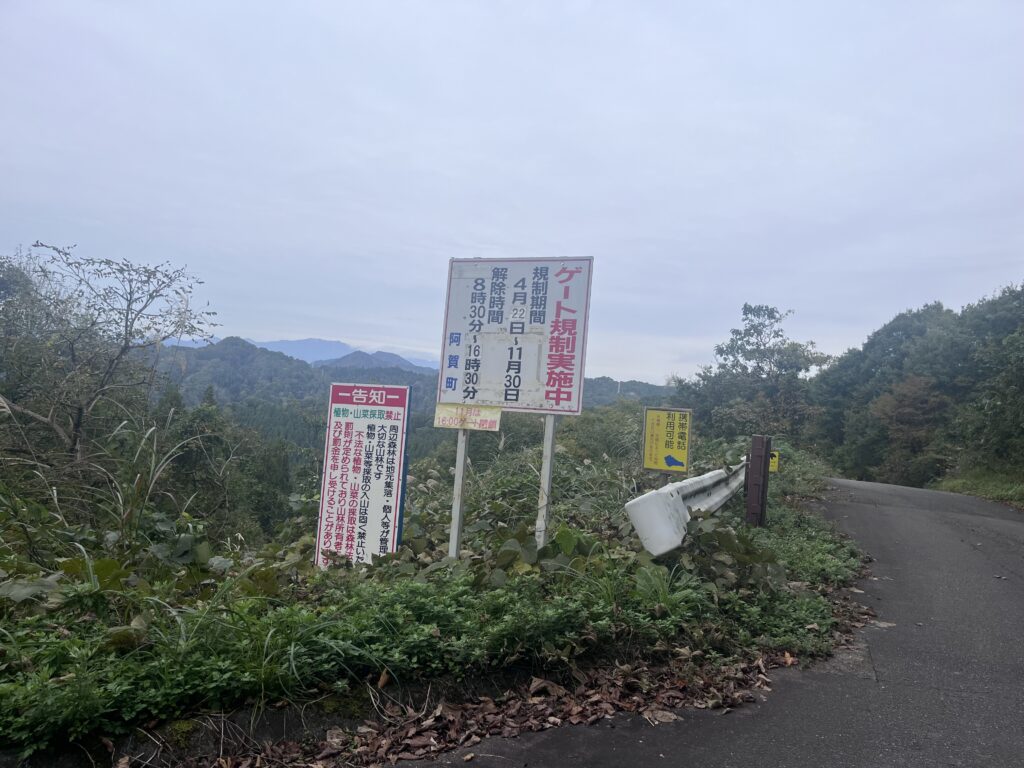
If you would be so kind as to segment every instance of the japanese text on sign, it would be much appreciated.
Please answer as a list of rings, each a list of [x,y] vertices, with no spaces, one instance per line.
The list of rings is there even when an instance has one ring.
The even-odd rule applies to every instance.
[[[506,410],[577,414],[581,411],[587,324],[592,268],[592,258],[569,259],[451,260],[437,403],[501,407]]]
[[[643,449],[643,465],[645,469],[673,472],[688,472],[689,468],[688,454],[690,439],[691,411],[686,409],[646,408],[644,418]]]
[[[470,406],[438,403],[435,410],[434,427],[443,428],[465,429],[483,431],[498,431],[500,427],[501,415],[501,408],[489,406]]]
[[[401,532],[405,445],[407,432],[408,387],[343,384],[333,384],[331,390],[315,562],[324,569],[331,564],[335,555],[343,556],[354,562],[369,562],[372,556],[396,551]]]

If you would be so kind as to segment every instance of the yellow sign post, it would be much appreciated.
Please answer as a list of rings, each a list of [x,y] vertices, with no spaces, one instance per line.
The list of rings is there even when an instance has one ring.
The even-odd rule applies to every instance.
[[[774,473],[779,472],[780,464],[780,451],[770,451],[769,472]]]
[[[644,417],[643,446],[643,468],[659,471],[688,473],[690,464],[688,454],[690,441],[691,411],[687,409],[661,408],[645,408]]]

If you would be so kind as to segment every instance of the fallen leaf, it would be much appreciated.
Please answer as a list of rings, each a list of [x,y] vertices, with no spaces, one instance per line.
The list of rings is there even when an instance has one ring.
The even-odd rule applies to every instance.
[[[474,759],[475,755],[473,752],[465,754],[462,758],[464,762],[468,762]]]
[[[551,695],[558,697],[567,695],[568,691],[563,687],[545,679],[533,677],[529,689],[530,694],[534,695],[539,691],[546,691]]]
[[[414,748],[418,748],[430,746],[436,744],[435,737],[429,734],[423,734],[423,735],[411,737],[405,743],[406,746]]]
[[[671,711],[659,709],[655,709],[645,713],[645,718],[653,724],[662,723],[668,723],[676,721],[679,719],[677,715]]]

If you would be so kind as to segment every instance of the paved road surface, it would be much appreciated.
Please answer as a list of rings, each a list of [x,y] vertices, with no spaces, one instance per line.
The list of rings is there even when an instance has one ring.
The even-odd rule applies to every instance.
[[[566,727],[509,740],[489,739],[473,748],[472,766],[551,768],[633,766],[693,766],[697,768],[772,768],[779,767],[850,768],[900,766],[1024,767],[1024,514],[995,504],[958,495],[861,482],[835,481],[836,495],[825,511],[876,560],[860,598],[876,610],[881,626],[864,629],[861,647],[809,670],[776,672],[774,690],[764,704],[741,708],[731,713],[687,712],[679,722],[655,727],[636,717],[621,717],[599,727]],[[465,750],[440,757],[440,765],[463,765]]]

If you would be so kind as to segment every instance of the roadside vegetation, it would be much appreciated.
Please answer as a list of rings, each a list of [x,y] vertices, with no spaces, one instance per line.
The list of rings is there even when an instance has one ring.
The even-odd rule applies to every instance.
[[[695,409],[696,421],[723,438],[753,433],[783,436],[827,459],[843,475],[851,478],[922,487],[939,482],[939,487],[1019,503],[1024,465],[1024,438],[1019,426],[1024,422],[1024,285],[1011,285],[956,312],[937,302],[901,313],[869,336],[863,345],[832,358],[820,353],[812,342],[796,342],[787,336],[782,325],[789,314],[767,305],[744,305],[741,327],[732,331],[730,339],[715,348],[717,363],[677,382],[677,401]]]
[[[379,705],[395,688],[470,702],[482,683],[557,699],[557,709],[519,721],[514,696],[475,718],[451,715],[450,733],[510,733],[560,722],[586,722],[623,709],[661,718],[679,704],[725,708],[746,699],[772,665],[828,654],[848,628],[832,594],[861,571],[860,553],[801,503],[822,493],[829,470],[813,449],[858,475],[894,479],[895,446],[904,446],[915,463],[931,453],[899,440],[912,400],[899,400],[901,374],[872,380],[873,393],[842,384],[848,365],[785,337],[778,309],[748,305],[730,340],[716,348],[719,364],[676,386],[677,404],[695,408],[694,473],[738,463],[753,433],[774,434],[784,469],[772,478],[767,527],[747,529],[736,501],[715,515],[694,517],[684,547],[657,560],[644,553],[624,514],[623,503],[665,481],[638,466],[643,396],[661,405],[672,392],[626,382],[631,399],[614,400],[622,385],[603,379],[595,390],[608,402],[560,424],[554,474],[552,539],[540,550],[534,542],[541,419],[507,413],[500,433],[472,435],[463,556],[446,558],[454,453],[453,436],[426,423],[432,383],[409,371],[365,372],[367,376],[416,386],[404,535],[400,552],[366,566],[343,564],[324,573],[311,566],[323,401],[312,394],[335,374],[230,339],[206,351],[169,352],[168,341],[210,333],[215,316],[192,303],[196,279],[183,270],[116,260],[78,258],[72,251],[42,246],[0,261],[0,747],[26,755],[70,742],[87,744],[205,712],[294,702],[382,716],[387,723],[330,748],[366,763],[425,754],[452,744]],[[948,436],[951,423],[977,430],[1012,407],[1017,293],[1010,289],[991,301],[1004,310],[987,346],[988,378],[970,385],[988,397],[986,408],[927,424],[926,434]],[[1020,461],[1012,432],[991,430],[986,442],[961,453],[964,468],[998,449],[1002,468]],[[880,454],[850,441],[871,434]],[[865,412],[876,420],[867,433],[854,428]],[[1009,377],[1003,400],[992,394],[1000,376]],[[953,410],[921,410],[925,420]],[[1019,486],[991,492],[1018,495]]]
[[[0,738],[27,753],[59,740],[122,734],[136,726],[244,704],[360,697],[367,683],[442,684],[513,672],[556,676],[593,665],[648,660],[683,649],[714,669],[765,654],[812,656],[827,653],[833,643],[833,608],[823,594],[856,575],[861,560],[822,521],[795,508],[796,499],[815,492],[819,468],[807,457],[793,450],[773,490],[768,528],[752,532],[741,526],[738,509],[694,520],[685,548],[669,558],[652,560],[631,533],[621,505],[653,482],[639,470],[635,449],[641,409],[627,404],[593,411],[564,426],[556,468],[555,532],[551,544],[537,551],[528,523],[535,512],[536,449],[499,450],[471,471],[465,557],[453,562],[444,555],[451,489],[447,468],[428,458],[411,469],[408,523],[401,551],[373,565],[316,572],[310,566],[311,530],[316,499],[294,499],[294,516],[285,524],[281,542],[256,550],[210,540],[201,522],[188,514],[171,521],[145,500],[128,510],[111,494],[109,524],[129,516],[131,527],[94,528],[60,519],[54,507],[29,500],[4,487],[0,500],[3,541],[0,558],[7,579],[0,591]],[[737,460],[741,446],[701,440],[693,448],[707,468]],[[135,474],[154,499],[161,493],[161,477]],[[161,465],[142,443],[134,470]]]
[[[972,495],[1007,504],[1024,510],[1024,475],[1013,472],[1004,473],[979,469],[975,469],[939,479],[934,485],[936,489],[945,491]]]

